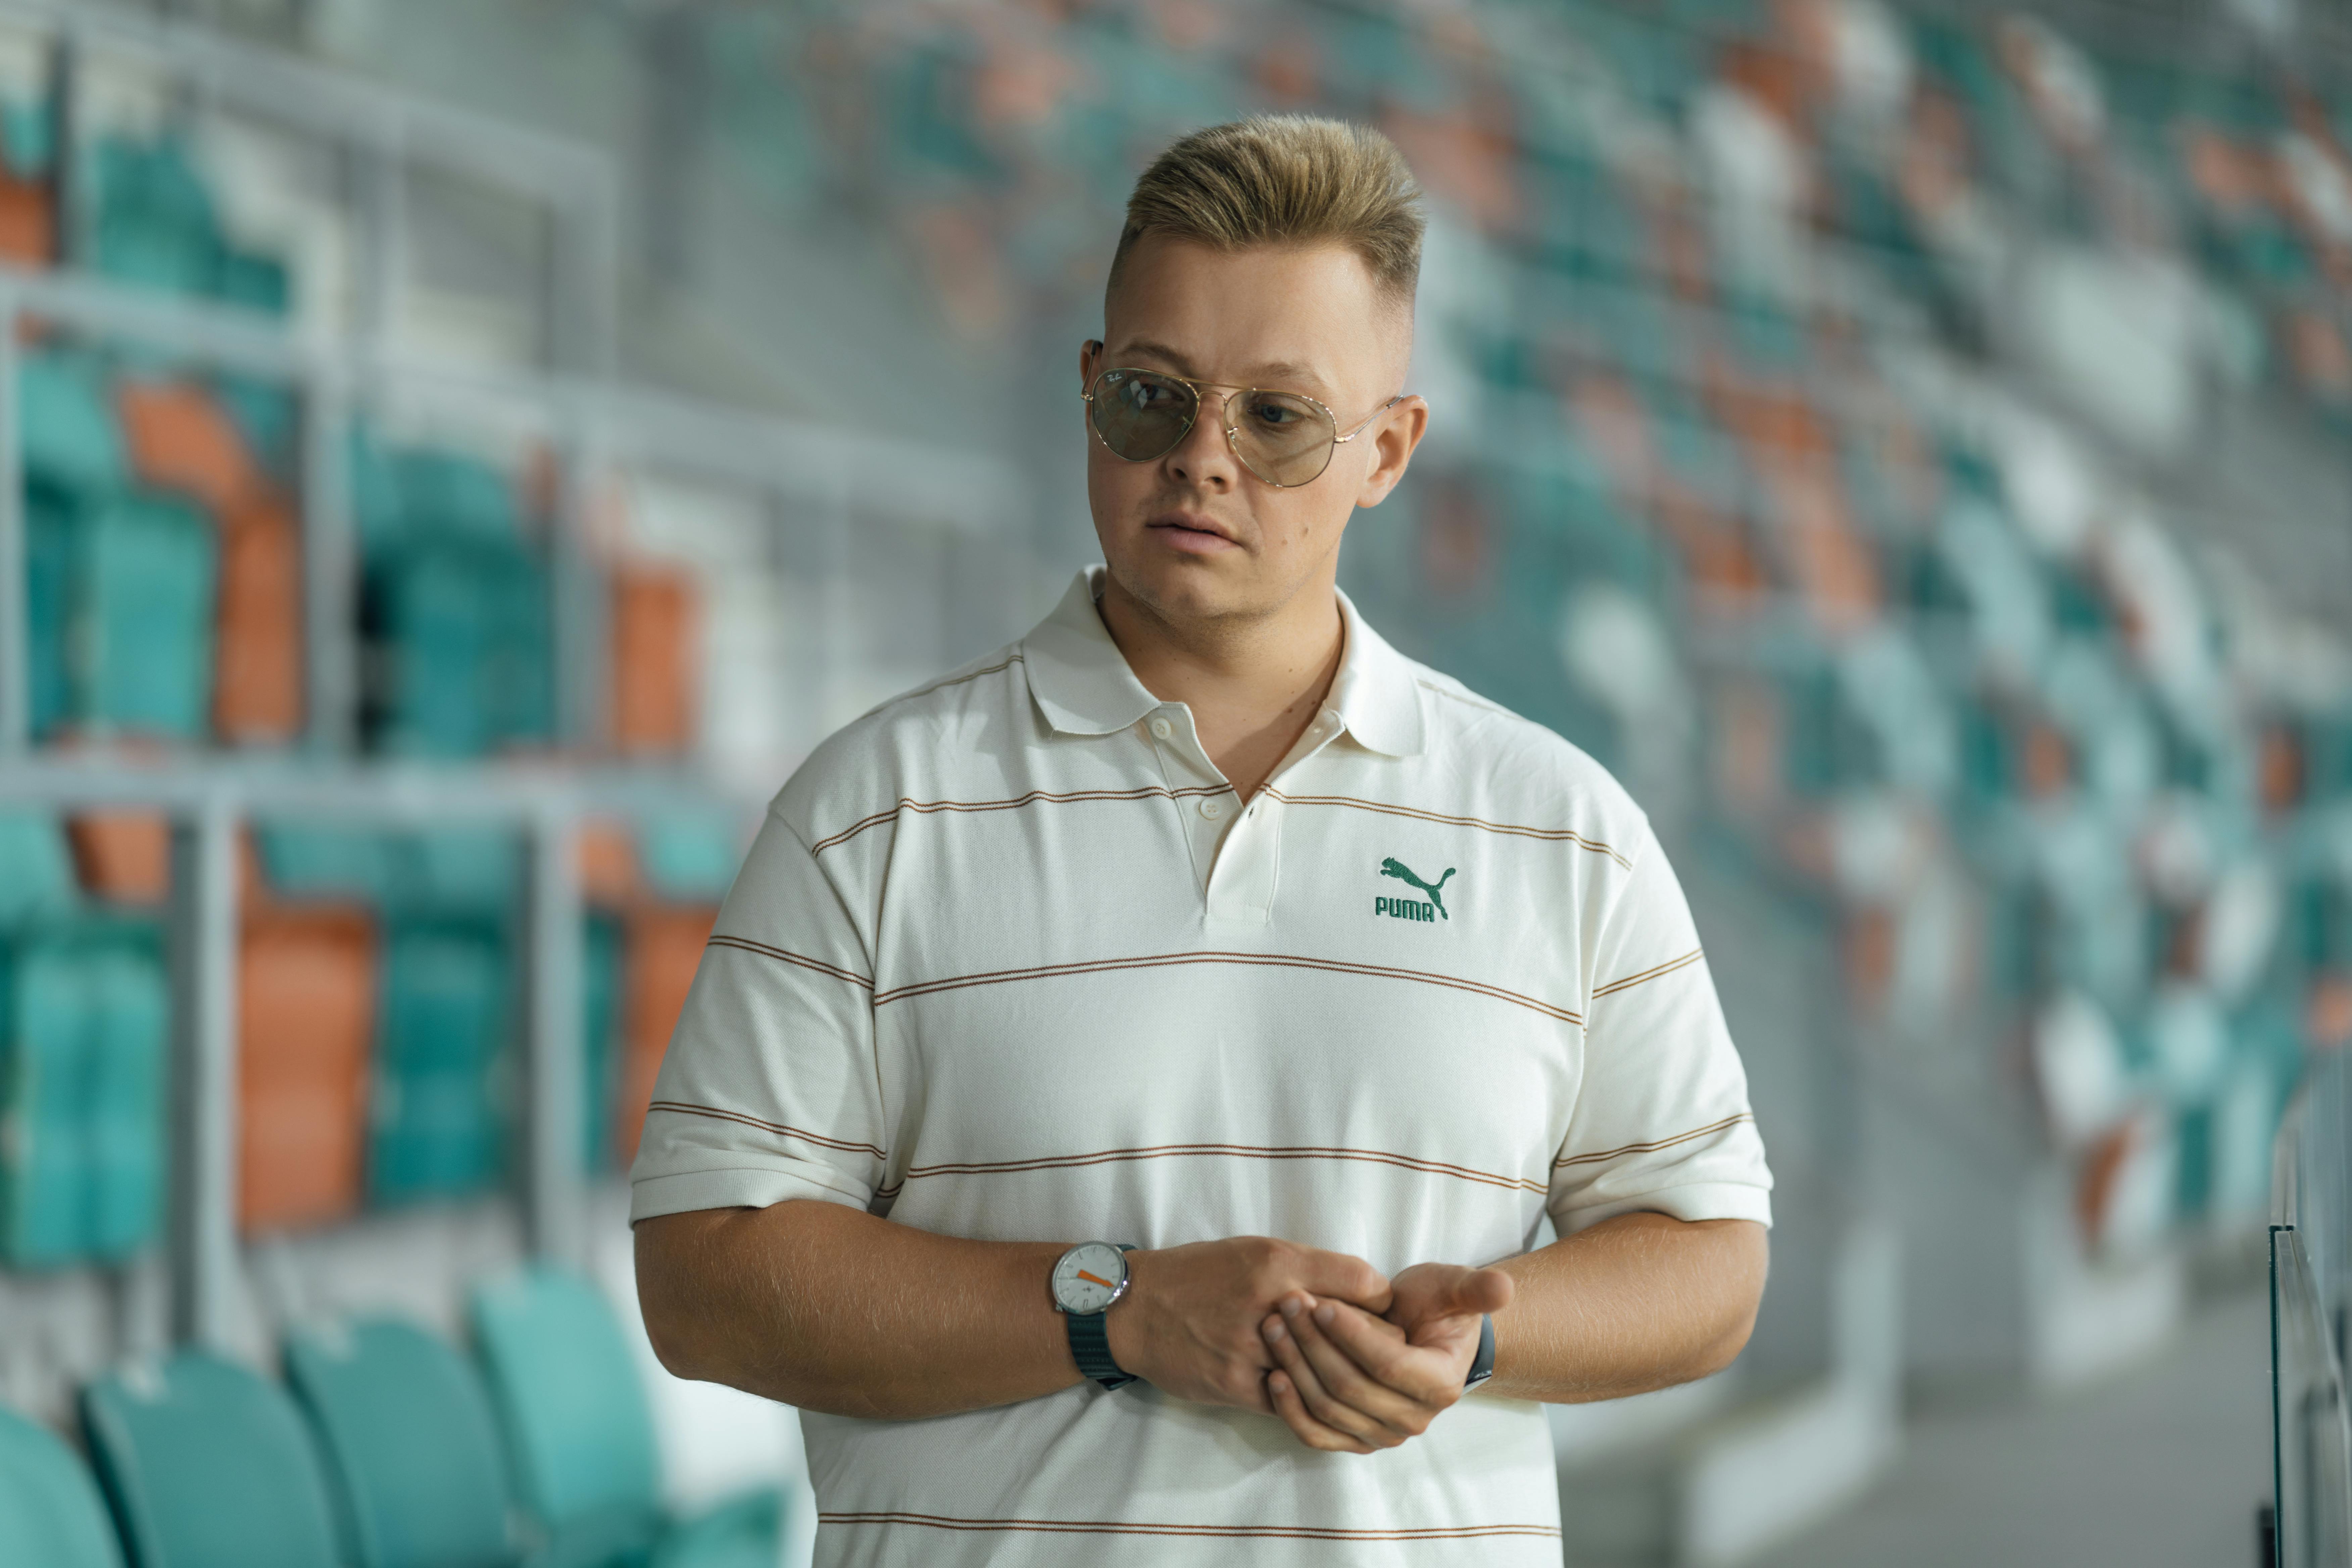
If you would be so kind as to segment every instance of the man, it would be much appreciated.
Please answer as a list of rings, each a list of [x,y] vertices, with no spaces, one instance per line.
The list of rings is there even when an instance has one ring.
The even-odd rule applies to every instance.
[[[1261,119],[1196,132],[1168,150],[1138,184],[1107,289],[1105,336],[1080,353],[1090,501],[1105,558],[1024,640],[880,708],[824,743],[779,795],[721,915],[660,1077],[633,1182],[641,1297],[665,1364],[802,1407],[827,1563],[1558,1563],[1559,1531],[1548,1427],[1534,1402],[1602,1399],[1706,1375],[1744,1344],[1762,1288],[1769,1182],[1732,1049],[1681,894],[1641,812],[1588,757],[1384,645],[1335,587],[1343,526],[1402,479],[1429,413],[1404,387],[1422,222],[1410,174],[1377,133],[1324,120]]]

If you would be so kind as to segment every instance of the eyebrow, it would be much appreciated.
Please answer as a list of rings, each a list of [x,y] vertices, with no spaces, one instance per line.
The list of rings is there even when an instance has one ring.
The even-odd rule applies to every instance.
[[[1292,361],[1271,361],[1251,366],[1247,373],[1252,385],[1266,386],[1270,390],[1288,390],[1282,383],[1303,384],[1316,392],[1328,392],[1328,386],[1312,368]],[[1124,356],[1147,356],[1164,362],[1179,374],[1193,380],[1205,380],[1182,353],[1150,340],[1131,340],[1120,351]]]

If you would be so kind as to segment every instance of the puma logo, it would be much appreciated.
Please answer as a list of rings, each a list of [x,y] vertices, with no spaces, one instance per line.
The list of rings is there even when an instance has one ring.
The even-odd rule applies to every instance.
[[[1454,868],[1448,868],[1433,884],[1424,880],[1394,858],[1385,858],[1380,865],[1380,874],[1399,879],[1426,893],[1438,916],[1450,920],[1443,903],[1440,889],[1455,872]],[[1411,918],[1427,918],[1417,913],[1421,907],[1414,900],[1380,900],[1375,903],[1389,905],[1387,909],[1376,909],[1376,913],[1391,913]],[[1408,916],[1407,910],[1416,912]]]

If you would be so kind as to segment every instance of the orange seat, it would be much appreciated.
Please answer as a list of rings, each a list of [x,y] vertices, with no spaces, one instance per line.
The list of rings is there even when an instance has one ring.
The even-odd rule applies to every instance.
[[[285,742],[295,737],[301,723],[303,703],[302,593],[299,526],[282,501],[263,490],[240,500],[223,514],[219,576],[213,721],[219,739],[241,743]]]
[[[48,185],[0,174],[0,260],[23,267],[44,268],[53,265],[57,258],[55,202]]]
[[[146,485],[191,496],[218,517],[225,517],[236,504],[259,489],[265,482],[230,415],[204,385],[188,382],[126,379],[119,385],[118,405],[134,473]]]
[[[716,920],[716,908],[698,907],[640,909],[627,917],[625,931],[623,1048],[617,1100],[616,1150],[623,1166],[634,1159],[659,1067]]]
[[[616,751],[635,755],[681,752],[690,745],[695,727],[695,647],[699,607],[694,582],[685,573],[668,568],[625,563],[613,571],[611,733]]]
[[[278,909],[248,916],[244,924],[239,963],[240,1079],[239,1220],[248,1232],[317,1224],[353,1213],[360,1204],[366,1139],[366,1090],[376,1009],[375,941],[369,917],[354,909]]]
[[[85,892],[102,900],[129,904],[159,904],[168,895],[170,880],[169,826],[163,815],[152,812],[112,810],[85,813],[69,820],[67,830],[79,877]]]

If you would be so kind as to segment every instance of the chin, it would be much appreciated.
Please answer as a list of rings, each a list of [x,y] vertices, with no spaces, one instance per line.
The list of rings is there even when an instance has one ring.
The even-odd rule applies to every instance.
[[[1253,563],[1238,551],[1225,560],[1188,556],[1149,546],[1127,552],[1112,564],[1112,571],[1128,594],[1167,620],[1196,621],[1253,612],[1262,595],[1246,575]]]

